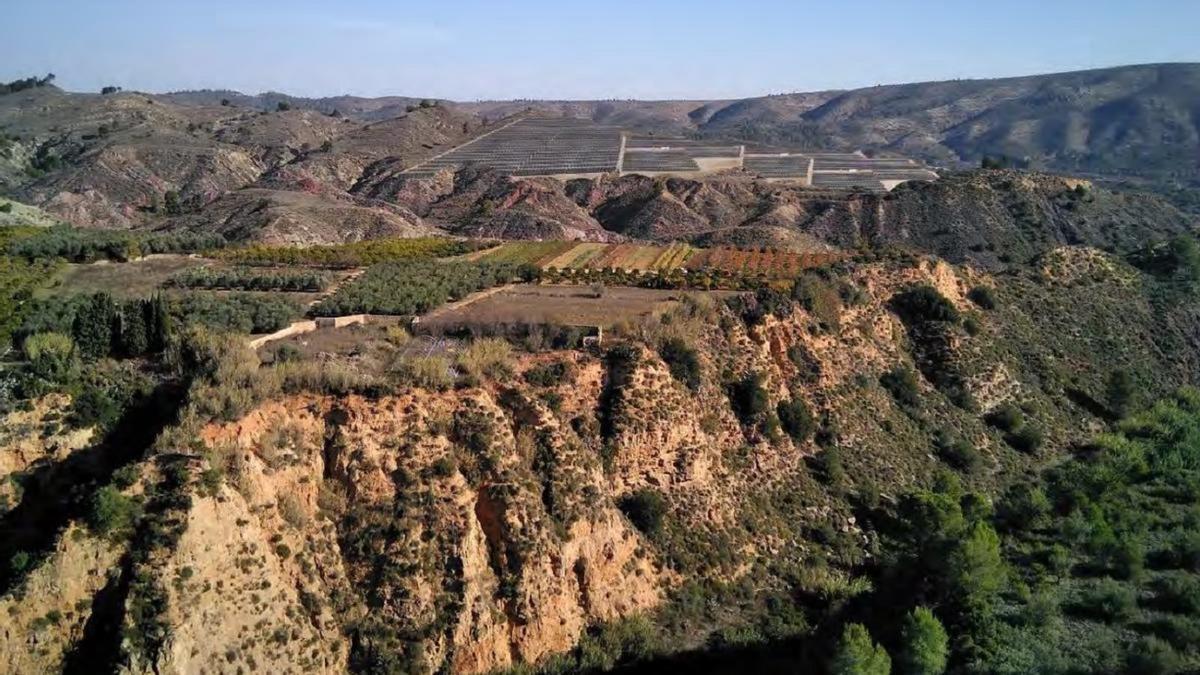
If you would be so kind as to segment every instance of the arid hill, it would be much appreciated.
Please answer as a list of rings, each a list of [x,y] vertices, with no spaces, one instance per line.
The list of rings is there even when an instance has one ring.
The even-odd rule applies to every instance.
[[[949,175],[936,183],[909,183],[885,195],[836,193],[756,181],[745,175],[731,174],[698,180],[631,175],[567,181],[512,178],[489,172],[463,171],[426,180],[391,183],[384,179],[362,186],[368,196],[405,205],[429,224],[459,235],[519,239],[549,239],[686,241],[714,245],[766,246],[804,250],[890,245],[929,251],[951,260],[992,268],[1014,261],[1023,262],[1058,245],[1083,245],[1126,251],[1194,229],[1196,220],[1153,195],[1115,192],[1076,179],[1012,170],[979,170]]]
[[[1200,124],[1194,104],[1200,96],[1200,63],[1142,65],[1012,78],[897,84],[851,90],[784,94],[730,101],[604,102],[501,102],[458,105],[477,114],[494,116],[517,111],[521,105],[666,133],[688,133],[803,148],[890,150],[952,168],[961,162],[976,165],[985,156],[1005,156],[1039,169],[1191,181],[1200,180]]]

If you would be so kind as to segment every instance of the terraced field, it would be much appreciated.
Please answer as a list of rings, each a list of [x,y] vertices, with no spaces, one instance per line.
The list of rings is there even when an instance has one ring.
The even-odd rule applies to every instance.
[[[615,269],[633,272],[662,272],[684,269],[692,271],[708,271],[775,277],[793,276],[803,269],[823,265],[837,260],[843,256],[837,253],[805,253],[784,251],[723,248],[703,249],[680,243],[663,246],[624,243],[618,244],[559,242],[510,242],[471,256],[482,261],[528,264],[544,269],[567,270],[596,270]]]

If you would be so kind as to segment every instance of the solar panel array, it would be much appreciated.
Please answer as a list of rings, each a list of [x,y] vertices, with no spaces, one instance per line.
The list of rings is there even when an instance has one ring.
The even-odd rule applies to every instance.
[[[811,186],[820,188],[835,189],[878,191],[884,191],[885,187],[873,172],[858,172],[854,173],[844,172],[832,172],[828,173],[813,173]]]
[[[621,170],[625,172],[635,172],[639,171],[652,172],[695,172],[700,170],[699,166],[686,152],[679,150],[661,150],[649,151],[641,150],[631,151],[627,148],[623,160]]]
[[[615,127],[599,125],[586,120],[567,118],[532,118],[524,118],[408,169],[404,175],[415,178],[429,177],[443,169],[460,169],[468,165],[488,167],[509,175],[521,176],[598,173],[616,171],[620,152],[621,130]]]
[[[937,175],[913,160],[902,158],[868,158],[860,152],[845,153],[789,151],[739,144],[722,144],[709,139],[664,138],[649,136],[627,136],[622,156],[622,131],[616,127],[601,125],[582,119],[531,116],[520,119],[408,169],[404,175],[415,178],[429,177],[444,169],[460,169],[469,165],[489,167],[506,174],[517,176],[591,174],[610,172],[694,173],[702,170],[696,159],[727,159],[719,166],[736,166],[740,158],[743,170],[764,178],[807,181],[811,175],[811,186],[832,189],[885,190],[883,181],[934,180]]]
[[[631,136],[626,140],[626,149],[657,148],[665,148],[678,149],[696,147],[706,147],[719,146],[726,147],[725,144],[714,144],[712,140],[656,137],[645,137]]]
[[[766,178],[806,178],[812,161],[810,157],[802,155],[747,155],[743,160],[743,168],[747,171]]]

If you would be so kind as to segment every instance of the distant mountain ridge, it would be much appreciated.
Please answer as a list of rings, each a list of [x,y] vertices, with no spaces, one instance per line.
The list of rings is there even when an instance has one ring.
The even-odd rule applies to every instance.
[[[947,166],[978,163],[984,156],[1006,156],[1032,168],[1155,179],[1186,183],[1200,181],[1200,63],[1165,63],[994,79],[977,79],[885,85],[856,89],[774,95],[734,100],[698,100],[493,101],[452,103],[460,110],[495,119],[529,108],[619,125],[646,132],[710,136],[804,148],[895,151]],[[177,103],[215,103],[226,97],[238,104],[273,110],[279,101],[328,113],[334,110],[368,120],[384,119],[421,100],[402,97],[366,98],[347,96],[309,99],[269,93],[249,97],[235,92],[177,92],[163,96]]]

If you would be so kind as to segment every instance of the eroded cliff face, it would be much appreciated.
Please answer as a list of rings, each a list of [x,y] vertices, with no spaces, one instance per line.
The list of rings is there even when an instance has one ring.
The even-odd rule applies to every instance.
[[[257,661],[334,672],[344,672],[353,641],[356,658],[382,651],[460,672],[484,672],[569,649],[588,625],[651,609],[662,600],[664,571],[607,497],[600,466],[541,404],[510,391],[477,390],[442,394],[423,392],[377,399],[298,398],[268,403],[237,423],[207,428],[205,444],[229,465],[230,481],[215,497],[199,499],[167,575],[186,567],[205,572],[188,580],[173,607],[183,608],[167,662],[183,671],[222,656],[226,645],[236,643]],[[304,649],[298,661],[281,660],[291,641],[320,643],[320,658]],[[205,628],[219,615],[226,635],[218,640]],[[252,648],[278,641],[281,652]]]

